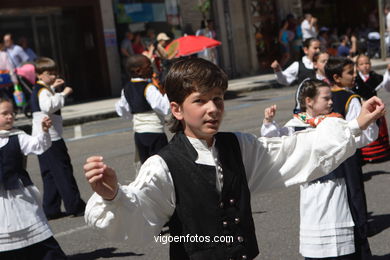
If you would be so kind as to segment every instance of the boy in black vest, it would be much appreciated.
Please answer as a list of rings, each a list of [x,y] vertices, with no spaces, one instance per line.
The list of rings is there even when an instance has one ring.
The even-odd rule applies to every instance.
[[[371,254],[367,238],[367,212],[366,197],[364,189],[363,175],[358,152],[345,161],[335,172],[341,172],[345,179],[348,193],[348,199],[350,208],[355,225],[355,254],[358,259],[369,259]],[[351,90],[354,85],[356,73],[355,72],[354,62],[347,58],[331,57],[325,66],[325,73],[332,86],[331,91],[332,91],[333,111],[342,115],[346,121],[350,121],[358,116],[362,109],[361,101],[359,95],[354,94]],[[368,128],[360,137],[369,140],[375,140],[378,135],[378,128],[376,124],[372,124]],[[368,141],[363,143],[369,143]]]
[[[224,111],[224,94],[227,88],[227,76],[223,71],[211,62],[198,58],[192,58],[179,61],[173,64],[167,76],[164,84],[170,103],[172,114],[171,131],[176,133],[171,142],[157,154],[149,158],[143,165],[135,181],[127,186],[118,185],[115,171],[104,164],[102,156],[89,157],[84,167],[86,177],[95,193],[88,202],[85,218],[88,224],[105,229],[114,236],[127,239],[132,243],[152,241],[154,236],[156,242],[163,239],[157,236],[164,224],[168,222],[171,234],[170,259],[212,260],[233,259],[254,259],[259,253],[250,203],[251,193],[261,192],[275,188],[280,188],[307,181],[325,174],[333,169],[355,151],[354,137],[371,122],[384,113],[384,106],[381,100],[376,97],[369,101],[356,121],[348,123],[340,119],[327,119],[315,130],[302,132],[287,138],[259,139],[252,135],[243,133],[218,133]]]
[[[145,163],[146,159],[155,154],[168,143],[167,138],[164,132],[164,117],[169,113],[169,102],[168,97],[159,90],[157,86],[152,83],[153,72],[150,60],[145,55],[132,55],[127,59],[126,70],[130,77],[129,82],[122,91],[121,98],[116,104],[116,110],[118,115],[126,119],[133,119],[134,138],[141,163]]]
[[[83,215],[85,207],[85,202],[81,199],[78,187],[73,175],[73,169],[66,145],[62,137],[63,128],[62,123],[61,109],[64,105],[66,97],[72,93],[71,87],[65,87],[61,93],[55,92],[64,84],[64,80],[57,78],[57,67],[55,62],[51,58],[42,57],[37,60],[35,64],[35,68],[38,79],[37,83],[34,85],[31,97],[31,105],[33,118],[32,135],[35,136],[41,131],[40,125],[42,118],[47,116],[53,121],[53,127],[49,129],[52,145],[46,152],[38,156],[44,188],[43,199],[43,209],[48,219],[53,219],[58,218],[64,215],[61,211],[61,201],[63,201],[66,213],[68,215],[78,216]]]

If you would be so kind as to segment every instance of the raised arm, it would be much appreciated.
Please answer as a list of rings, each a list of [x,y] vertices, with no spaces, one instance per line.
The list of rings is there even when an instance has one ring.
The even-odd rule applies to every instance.
[[[34,136],[31,136],[26,134],[22,134],[18,135],[21,151],[22,151],[24,155],[33,154],[39,155],[46,151],[51,145],[51,139],[49,134],[48,131],[52,124],[51,120],[47,117],[42,118],[42,130],[44,131],[40,131],[38,135]]]
[[[118,185],[115,171],[106,165],[101,156],[95,156],[88,158],[84,167],[85,175],[92,188],[95,192],[89,200],[86,207],[85,218],[86,223],[90,226],[105,230],[105,233],[114,239],[126,239],[132,245],[143,245],[153,240],[153,236],[157,236],[164,224],[168,222],[174,211],[175,207],[175,196],[173,182],[166,164],[161,157],[156,155],[151,157],[143,164],[135,181],[126,186]]]

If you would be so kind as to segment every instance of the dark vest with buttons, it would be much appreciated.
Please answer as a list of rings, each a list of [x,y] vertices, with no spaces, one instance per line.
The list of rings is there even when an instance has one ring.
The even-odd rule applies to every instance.
[[[8,143],[0,149],[0,163],[1,161],[0,170],[0,181],[3,185],[6,190],[10,190],[19,188],[19,180],[21,180],[24,186],[28,186],[33,184],[27,172],[23,167],[23,162],[24,156],[21,151],[18,136],[14,135],[9,137]]]
[[[53,95],[55,94],[50,88],[45,86],[38,83],[33,86],[33,88],[32,93],[30,98],[31,110],[33,112],[37,112],[41,111],[39,103],[39,95],[41,90],[46,89],[52,93]],[[55,112],[54,113],[54,114],[59,115],[61,115],[61,111],[60,109]]]
[[[359,151],[357,151],[354,155],[350,157],[339,166],[335,171],[343,172],[347,188],[348,196],[348,200],[352,216],[355,224],[356,234],[355,239],[362,241],[367,240],[367,210],[366,197],[364,187],[363,172],[360,164]],[[350,103],[353,98],[359,98],[361,97],[349,91],[343,90],[332,91],[333,111],[342,114],[345,119]]]
[[[250,203],[250,193],[241,156],[241,152],[237,138],[233,133],[219,133],[215,135],[216,141],[215,145],[218,152],[218,158],[223,170],[223,186],[221,194],[216,190],[216,170],[214,166],[196,164],[197,152],[183,133],[177,133],[167,146],[158,153],[167,164],[174,183],[176,199],[176,206],[175,211],[169,222],[169,228],[172,236],[209,236],[211,241],[214,236],[233,236],[233,242],[227,243],[200,242],[170,243],[170,260],[210,260],[233,259],[254,259],[259,253]]]
[[[362,97],[363,99],[367,100],[372,97],[377,95],[375,89],[383,80],[383,76],[376,73],[372,71],[372,72],[369,73],[369,80],[365,81],[359,76],[361,75],[357,75],[355,79],[355,85],[352,90],[355,93]]]
[[[136,82],[130,81],[124,88],[124,95],[131,109],[131,113],[133,114],[146,112],[151,111],[153,110],[150,105],[146,99],[145,95],[145,91],[146,87],[150,84],[148,81],[142,81]]]

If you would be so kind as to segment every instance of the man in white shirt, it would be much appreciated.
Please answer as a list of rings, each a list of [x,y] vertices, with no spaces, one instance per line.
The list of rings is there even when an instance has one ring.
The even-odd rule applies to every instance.
[[[25,52],[22,47],[18,46],[20,45],[15,45],[11,34],[6,34],[3,39],[5,47],[11,61],[15,68],[19,67],[25,62],[29,61],[29,57]]]
[[[310,14],[305,14],[305,18],[301,24],[302,36],[302,40],[304,41],[307,39],[312,38],[316,38],[318,34],[317,27],[317,18],[314,17]]]

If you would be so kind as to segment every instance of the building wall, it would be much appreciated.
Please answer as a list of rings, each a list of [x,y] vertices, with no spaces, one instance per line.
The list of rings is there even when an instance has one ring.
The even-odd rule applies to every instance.
[[[100,0],[101,12],[105,41],[106,53],[108,68],[109,79],[111,84],[111,96],[119,96],[122,88],[121,83],[121,72],[120,59],[116,39],[116,31],[115,26],[113,6],[111,1]]]
[[[200,1],[198,0],[179,0],[179,4],[180,12],[181,19],[182,29],[186,30],[188,26],[191,26],[194,33],[195,32],[200,28],[200,24],[203,18],[201,12],[196,8]]]

